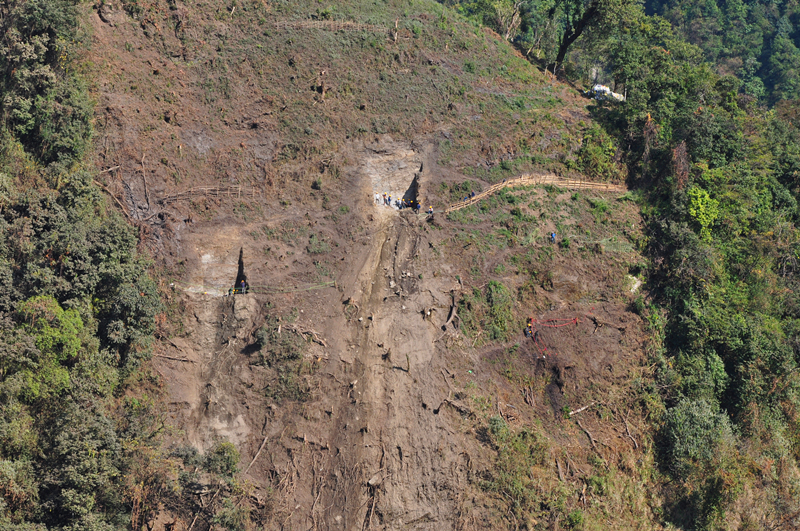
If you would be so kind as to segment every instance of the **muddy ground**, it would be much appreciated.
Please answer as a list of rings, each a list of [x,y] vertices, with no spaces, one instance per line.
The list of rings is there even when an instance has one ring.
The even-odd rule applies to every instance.
[[[486,419],[499,414],[512,426],[536,425],[551,441],[546,480],[567,485],[578,493],[570,503],[588,503],[584,479],[592,473],[589,455],[599,455],[609,463],[632,463],[641,452],[643,420],[629,414],[628,384],[643,373],[643,324],[628,308],[633,297],[619,280],[633,258],[612,253],[550,256],[544,282],[519,269],[495,274],[517,293],[515,331],[506,342],[464,335],[455,307],[464,293],[487,284],[477,271],[497,271],[519,248],[478,252],[458,242],[462,224],[440,213],[450,198],[442,190],[466,178],[456,167],[442,163],[442,143],[462,116],[421,123],[417,135],[369,134],[350,139],[344,135],[289,158],[278,125],[281,100],[246,88],[250,65],[231,75],[242,81],[224,120],[208,98],[199,62],[210,60],[180,37],[180,31],[152,34],[153,24],[134,22],[119,5],[106,1],[93,15],[98,109],[97,159],[105,188],[140,232],[141,243],[154,256],[171,317],[157,346],[153,367],[162,377],[176,444],[189,444],[204,452],[220,439],[232,441],[242,454],[241,469],[254,490],[250,501],[266,529],[486,529],[506,520],[501,499],[481,489],[481,478],[491,475],[497,450],[486,435]],[[275,398],[264,391],[275,387],[275,373],[260,357],[256,334],[269,320],[280,318],[277,334],[301,335],[306,345],[297,377],[306,391],[302,399]],[[375,193],[408,194],[439,211],[432,218],[375,204]],[[545,205],[521,209],[541,221],[541,235],[556,229],[556,221],[544,215],[549,203],[570,203],[570,194],[534,192]],[[571,326],[539,330],[547,355],[522,333],[526,318],[575,320]],[[485,150],[460,155],[462,163],[489,166]],[[229,288],[244,277],[250,293],[227,296]],[[627,205],[623,221],[638,231],[636,208]],[[524,244],[531,253],[547,249],[544,238]],[[590,120],[585,109],[569,116],[568,121]],[[493,221],[469,227],[477,232],[493,230]],[[217,34],[236,31],[228,24],[217,22]],[[574,90],[564,87],[561,93],[579,103]],[[173,530],[189,528],[179,518]],[[181,18],[185,6],[171,12]]]

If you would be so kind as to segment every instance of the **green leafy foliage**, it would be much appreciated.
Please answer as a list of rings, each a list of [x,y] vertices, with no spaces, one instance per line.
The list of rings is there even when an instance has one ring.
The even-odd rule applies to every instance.
[[[721,2],[713,1],[693,4],[682,0],[651,0],[646,3],[648,11],[661,14],[670,21],[686,40],[701,48],[706,59],[714,64],[735,66],[737,75],[743,82],[743,92],[754,97],[765,97],[772,101],[784,98],[797,98],[800,58],[797,33],[792,29],[799,11],[795,4],[778,4],[767,7],[751,0],[738,0],[734,2]],[[691,25],[686,24],[687,19],[693,21]]]
[[[233,477],[238,470],[237,466],[240,458],[239,452],[233,444],[229,442],[219,442],[206,454],[204,467],[211,472],[228,477]]]
[[[33,338],[39,354],[31,359],[31,366],[22,368],[14,375],[20,385],[19,396],[29,402],[41,397],[53,394],[58,395],[69,387],[69,373],[67,366],[72,363],[79,354],[84,327],[78,312],[74,310],[63,310],[52,297],[38,296],[23,302],[19,305],[17,313],[24,330]]]
[[[92,108],[82,81],[68,70],[70,55],[74,50],[73,44],[78,37],[78,2],[74,0],[7,1],[0,9],[0,19],[3,31],[0,40],[0,68],[5,74],[0,82],[0,91],[4,96],[0,103],[3,125],[19,139],[28,151],[40,158],[45,164],[61,160],[79,160],[84,153],[91,137],[91,122]]]
[[[654,350],[664,414],[661,468],[677,481],[665,506],[667,519],[680,527],[707,529],[720,525],[737,506],[739,494],[761,481],[742,464],[769,455],[786,455],[786,448],[796,448],[798,390],[793,298],[776,295],[796,287],[794,253],[798,237],[796,167],[786,156],[798,148],[797,128],[790,120],[756,111],[740,93],[740,82],[729,76],[718,76],[700,58],[699,50],[683,43],[663,20],[645,18],[610,55],[616,78],[627,88],[628,100],[620,106],[597,108],[604,127],[631,141],[632,151],[627,153],[628,167],[639,172],[646,190],[647,219],[651,232],[649,251],[655,264],[649,279],[668,318],[663,329],[663,350]],[[774,493],[786,486],[782,480],[764,490]],[[798,500],[792,499],[784,514],[800,508]],[[797,471],[798,463],[792,456],[790,468]]]
[[[688,211],[690,216],[700,228],[700,237],[707,241],[711,239],[711,228],[719,215],[719,202],[709,196],[708,192],[699,187],[693,186],[687,192],[689,200]]]
[[[620,180],[624,175],[621,167],[615,159],[617,152],[614,139],[599,126],[594,124],[585,134],[578,153],[577,166],[583,174],[600,181],[613,181]]]
[[[537,518],[546,513],[549,500],[545,499],[532,477],[531,470],[544,464],[548,448],[546,441],[534,430],[530,428],[512,429],[502,417],[494,416],[489,419],[488,431],[498,455],[498,460],[491,478],[484,481],[482,485],[485,490],[498,493],[511,500],[511,509],[517,518],[524,520],[532,517]]]
[[[137,253],[135,232],[119,216],[108,213],[83,159],[92,137],[93,106],[85,83],[72,67],[81,44],[78,2],[69,0],[8,1],[0,7],[0,66],[5,74],[0,81],[0,236],[0,528],[24,530],[113,530],[141,520],[140,515],[131,516],[132,500],[141,499],[142,489],[158,490],[166,486],[167,476],[158,449],[164,422],[153,411],[152,400],[138,396],[135,389],[123,388],[128,395],[120,407],[114,394],[147,356],[160,303],[156,287],[146,272],[150,264]],[[143,478],[136,486],[125,485],[131,477]]]
[[[488,340],[506,340],[513,332],[516,324],[513,311],[514,299],[509,289],[502,283],[492,280],[487,285],[484,291],[476,289],[470,294],[465,294],[459,303],[459,313],[462,328],[468,336],[473,337],[486,330]]]

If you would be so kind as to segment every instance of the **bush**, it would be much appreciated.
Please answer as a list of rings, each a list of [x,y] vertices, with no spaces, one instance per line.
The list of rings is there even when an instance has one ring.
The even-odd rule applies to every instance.
[[[272,316],[268,316],[264,325],[260,328],[256,334],[256,344],[260,350],[261,358],[261,363],[269,367],[273,367],[287,361],[294,361],[302,359],[304,353],[306,348],[306,343],[295,333],[285,330],[279,333],[279,328],[282,322],[276,317]]]
[[[206,454],[204,462],[204,468],[209,471],[227,477],[232,477],[238,470],[238,463],[240,459],[240,454],[234,445],[229,442],[219,442]]]
[[[675,407],[667,411],[664,429],[664,435],[669,466],[672,472],[681,475],[691,472],[695,467],[707,465],[715,461],[721,451],[732,446],[734,442],[732,429],[728,417],[705,399],[696,400],[684,399]]]
[[[670,472],[681,480],[677,487],[678,503],[675,509],[677,523],[684,522],[700,529],[707,528],[722,519],[727,509],[739,494],[745,472],[739,462],[735,446],[735,440],[728,417],[709,402],[703,399],[698,400],[684,399],[675,407],[667,411],[663,431],[667,466]]]
[[[286,400],[304,401],[310,396],[310,388],[301,374],[304,368],[303,358],[307,347],[305,340],[292,331],[284,330],[278,333],[281,322],[277,317],[268,316],[265,325],[260,328],[256,334],[256,345],[260,350],[260,363],[269,368],[268,381],[264,388],[265,396],[279,401]]]
[[[498,340],[506,340],[512,331],[514,323],[513,314],[513,296],[506,286],[499,282],[495,281],[490,281],[487,287],[486,298],[489,308],[489,321],[487,324],[491,339]]]
[[[614,181],[623,179],[625,175],[623,167],[614,160],[617,150],[613,138],[609,135],[597,124],[593,124],[585,134],[577,155],[577,163],[578,169],[591,178],[603,181]]]
[[[26,332],[34,338],[39,355],[32,358],[30,366],[22,368],[16,375],[21,383],[20,397],[29,402],[42,397],[61,393],[69,387],[70,378],[67,366],[73,363],[81,348],[81,340],[84,333],[84,325],[76,310],[63,310],[52,297],[38,296],[21,303],[18,309],[19,318]]]
[[[583,525],[584,521],[584,513],[579,509],[577,509],[568,514],[567,519],[567,526],[571,529],[579,529]]]

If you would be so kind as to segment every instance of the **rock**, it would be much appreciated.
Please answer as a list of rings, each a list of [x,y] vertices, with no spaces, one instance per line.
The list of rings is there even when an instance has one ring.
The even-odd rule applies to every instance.
[[[372,487],[376,487],[380,485],[382,483],[383,477],[382,472],[376,472],[367,482],[368,486]]]

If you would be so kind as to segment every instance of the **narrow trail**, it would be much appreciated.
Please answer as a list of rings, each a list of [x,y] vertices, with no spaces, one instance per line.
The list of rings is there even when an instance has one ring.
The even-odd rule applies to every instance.
[[[552,174],[539,175],[529,174],[522,174],[524,175],[497,183],[480,193],[466,200],[452,204],[443,211],[447,213],[467,207],[507,187],[538,185],[552,185],[571,190],[594,190],[599,192],[620,193],[624,193],[628,191],[628,187],[607,183],[601,183],[579,180],[564,179]]]

